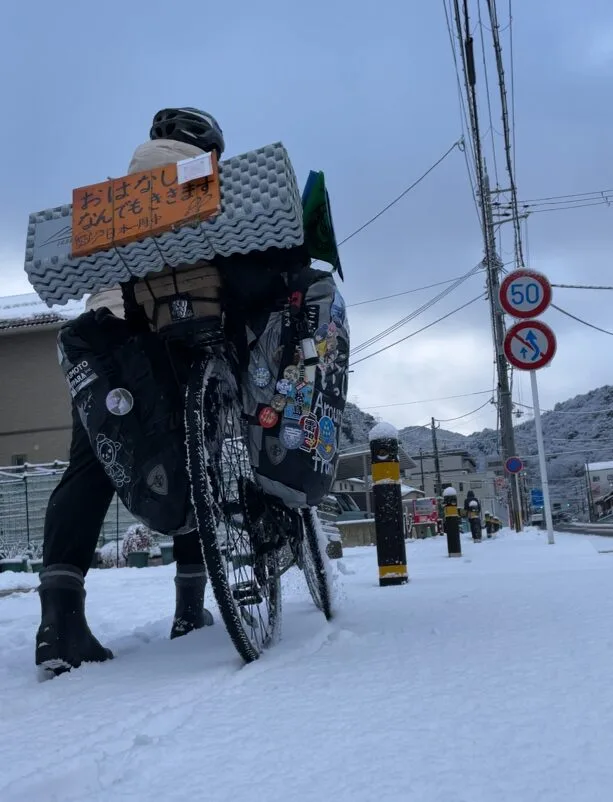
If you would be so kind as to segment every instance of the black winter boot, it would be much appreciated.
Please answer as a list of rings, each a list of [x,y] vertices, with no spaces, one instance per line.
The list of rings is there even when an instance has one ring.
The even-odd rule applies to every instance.
[[[207,577],[206,570],[203,565],[177,565],[175,581],[176,589],[176,607],[170,636],[171,640],[207,626],[213,625],[214,621],[211,612],[204,607],[204,596]]]
[[[40,575],[40,585],[38,589],[41,602],[41,623],[36,636],[36,665],[42,668],[46,676],[54,676],[78,667],[84,662],[102,662],[113,657],[112,652],[101,645],[91,632],[87,623],[84,610],[85,598],[84,580],[82,572],[74,566],[56,564],[44,568]]]

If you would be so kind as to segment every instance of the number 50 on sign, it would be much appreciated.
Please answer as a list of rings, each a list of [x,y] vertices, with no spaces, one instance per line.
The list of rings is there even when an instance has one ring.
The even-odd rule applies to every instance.
[[[500,303],[505,312],[516,318],[524,319],[533,318],[543,313],[551,303],[552,295],[551,285],[545,276],[534,271],[523,269],[510,273],[501,284],[499,297]]]

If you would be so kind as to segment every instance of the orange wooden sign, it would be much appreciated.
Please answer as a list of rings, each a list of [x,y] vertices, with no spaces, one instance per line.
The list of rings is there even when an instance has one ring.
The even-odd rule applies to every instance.
[[[78,188],[73,191],[72,226],[72,257],[80,257],[122,245],[180,227],[186,223],[204,220],[219,213],[221,208],[219,174],[215,154],[211,154],[213,173],[207,176],[179,184],[177,165],[173,164],[88,186]]]

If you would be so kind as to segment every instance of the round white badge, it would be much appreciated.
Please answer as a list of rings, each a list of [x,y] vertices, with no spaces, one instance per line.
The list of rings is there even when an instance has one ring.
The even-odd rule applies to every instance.
[[[106,399],[106,406],[109,412],[114,415],[121,416],[128,414],[133,409],[134,401],[132,394],[126,388],[115,388],[108,393]]]

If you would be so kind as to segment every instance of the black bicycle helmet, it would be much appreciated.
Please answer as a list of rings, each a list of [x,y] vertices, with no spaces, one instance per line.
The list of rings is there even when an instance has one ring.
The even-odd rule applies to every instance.
[[[206,112],[192,107],[162,109],[155,114],[150,132],[150,140],[169,139],[194,145],[204,151],[209,152],[216,149],[218,158],[224,153],[225,145],[222,130],[213,116]]]

